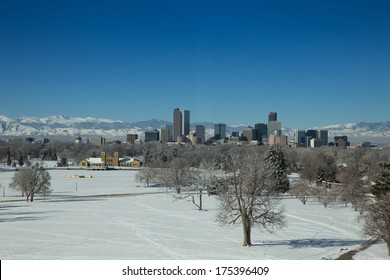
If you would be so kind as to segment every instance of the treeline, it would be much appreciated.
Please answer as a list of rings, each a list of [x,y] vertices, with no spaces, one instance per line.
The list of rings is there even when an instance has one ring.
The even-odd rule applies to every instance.
[[[29,159],[50,160],[58,161],[61,165],[72,164],[77,164],[82,160],[90,157],[99,156],[102,151],[113,155],[116,151],[122,156],[141,156],[143,153],[143,148],[141,145],[133,144],[125,144],[118,142],[114,142],[101,147],[87,143],[60,142],[60,141],[46,143],[34,142],[33,143],[19,140],[15,140],[11,141],[0,141],[0,164],[4,165],[13,166],[19,165],[22,166],[26,164]]]

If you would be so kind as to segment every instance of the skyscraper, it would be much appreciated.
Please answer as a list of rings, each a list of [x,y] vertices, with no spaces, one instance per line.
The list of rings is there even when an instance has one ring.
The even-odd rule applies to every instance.
[[[258,135],[256,140],[260,140],[264,137],[267,137],[268,135],[268,128],[267,124],[261,123],[257,123],[256,125],[255,123],[255,128],[257,131],[257,133]]]
[[[172,125],[165,125],[161,127],[161,135],[160,139],[162,143],[171,142],[172,140]]]
[[[182,136],[186,136],[189,135],[190,131],[190,111],[186,110],[182,110],[181,112],[182,116]]]
[[[214,136],[215,140],[224,140],[226,136],[226,124],[220,123],[219,124],[215,124],[214,129]]]
[[[173,112],[173,141],[177,141],[179,137],[182,137],[188,135],[190,131],[190,111],[186,110],[180,110],[179,108],[175,108]]]
[[[270,112],[268,116],[268,120],[269,122],[273,121],[277,121],[277,112]]]
[[[175,108],[173,112],[173,141],[177,142],[178,137],[181,137],[182,135],[181,131],[182,127],[182,116],[181,112],[179,108]]]
[[[277,119],[277,112],[270,112],[268,116],[268,136],[270,136],[272,134],[280,135],[281,133],[281,122],[278,122]]]
[[[202,125],[196,125],[196,137],[197,137],[199,141],[198,140],[198,144],[204,144],[205,142],[205,127]]]

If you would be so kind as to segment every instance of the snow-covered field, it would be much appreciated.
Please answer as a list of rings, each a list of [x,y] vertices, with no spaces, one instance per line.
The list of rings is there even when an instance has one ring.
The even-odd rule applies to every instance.
[[[241,246],[242,232],[240,225],[232,226],[221,226],[215,221],[218,205],[215,197],[204,196],[204,207],[206,211],[200,212],[190,203],[183,200],[174,200],[164,189],[156,187],[147,188],[135,180],[136,171],[112,171],[94,172],[78,170],[51,170],[53,194],[43,202],[39,197],[32,203],[26,203],[19,194],[8,189],[8,185],[14,173],[2,170],[0,174],[0,183],[5,189],[5,197],[1,197],[4,189],[0,189],[0,259],[159,259],[246,259],[289,260],[302,259],[306,260],[333,259],[348,251],[359,249],[369,239],[361,234],[362,223],[358,221],[358,214],[350,208],[343,205],[332,205],[326,209],[314,201],[305,206],[296,199],[287,197],[284,201],[288,223],[287,227],[273,233],[254,228],[252,240],[255,246],[248,248]],[[355,255],[353,259],[375,260],[379,259],[388,260],[386,245],[382,241]],[[66,175],[92,175],[92,178],[65,178]],[[122,196],[102,196],[116,194]]]

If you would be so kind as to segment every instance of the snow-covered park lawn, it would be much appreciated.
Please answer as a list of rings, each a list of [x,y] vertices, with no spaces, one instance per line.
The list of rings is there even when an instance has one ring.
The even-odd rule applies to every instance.
[[[348,251],[358,249],[369,240],[361,234],[362,223],[358,221],[358,214],[349,207],[341,205],[332,205],[326,208],[316,202],[310,202],[305,206],[297,199],[286,197],[283,202],[285,206],[288,223],[287,228],[271,233],[254,228],[252,240],[255,245],[250,248],[242,247],[242,230],[240,225],[222,227],[216,221],[218,205],[215,197],[204,196],[204,207],[206,211],[200,212],[189,202],[182,200],[174,200],[164,189],[156,187],[145,188],[143,184],[135,181],[136,171],[112,171],[94,172],[78,170],[51,170],[53,193],[44,201],[39,198],[32,203],[25,203],[20,194],[7,189],[14,172],[0,172],[0,183],[5,189],[5,198],[0,188],[0,259],[159,259],[278,259],[289,260],[302,259],[306,260],[333,259]],[[380,242],[355,255],[353,259],[388,259],[386,245]],[[65,178],[66,175],[92,175],[92,178]],[[120,196],[101,196],[112,194],[135,194]]]

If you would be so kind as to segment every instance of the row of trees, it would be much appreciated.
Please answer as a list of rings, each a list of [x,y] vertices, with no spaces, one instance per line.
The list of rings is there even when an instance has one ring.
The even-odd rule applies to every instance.
[[[84,159],[92,156],[93,154],[98,155],[103,151],[109,154],[113,154],[118,151],[120,155],[133,156],[139,156],[143,154],[143,146],[136,144],[111,143],[101,147],[87,143],[83,143],[61,142],[59,141],[47,143],[33,142],[34,143],[18,140],[14,140],[8,142],[0,141],[0,164],[9,165],[7,166],[17,165],[22,166],[28,163],[28,159],[54,160],[66,162],[72,160],[77,163]]]

